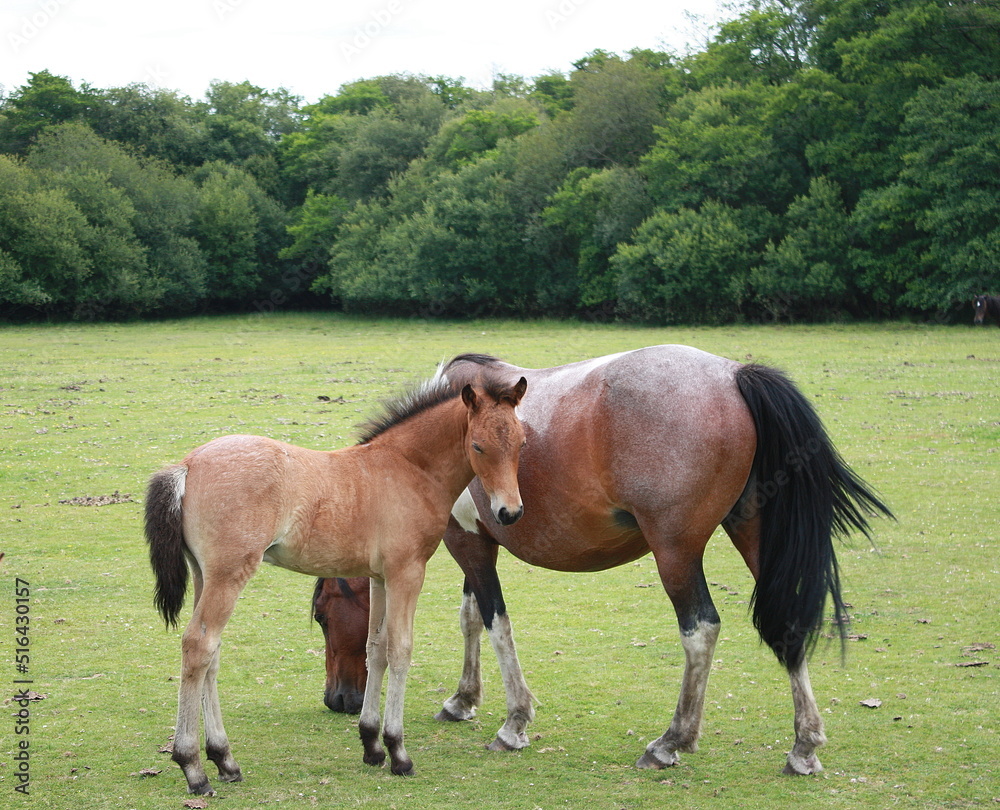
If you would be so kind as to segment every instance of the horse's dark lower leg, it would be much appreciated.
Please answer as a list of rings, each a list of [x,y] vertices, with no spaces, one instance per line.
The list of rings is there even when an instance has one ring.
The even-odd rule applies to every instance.
[[[452,518],[445,536],[445,543],[465,574],[466,581],[462,612],[463,632],[466,638],[466,659],[458,692],[446,703],[438,719],[451,719],[445,712],[462,720],[474,716],[474,702],[481,700],[481,677],[478,660],[480,627],[486,628],[498,660],[506,694],[507,716],[495,739],[487,748],[496,751],[517,750],[529,746],[526,729],[534,716],[533,696],[526,683],[517,655],[496,566],[498,547],[474,533],[466,532]],[[470,614],[473,605],[477,604],[482,624],[475,621]]]
[[[685,652],[685,667],[676,709],[669,728],[661,737],[649,744],[636,765],[641,768],[665,768],[679,762],[679,752],[695,752],[700,734],[706,689],[720,626],[719,617],[709,594],[699,559],[678,570],[675,564],[658,559],[662,579],[677,612],[682,645]]]
[[[814,751],[825,743],[826,739],[822,720],[813,694],[806,664],[804,660],[799,665],[789,670],[795,714],[794,724],[796,737],[795,744],[787,756],[787,761],[783,772],[787,774],[804,775],[816,773],[822,770],[822,766]]]
[[[483,690],[481,672],[481,638],[484,626],[477,602],[466,581],[460,613],[460,625],[464,640],[463,670],[456,693],[445,701],[441,710],[434,718],[441,721],[459,721],[470,720],[475,717],[477,708],[483,701]]]

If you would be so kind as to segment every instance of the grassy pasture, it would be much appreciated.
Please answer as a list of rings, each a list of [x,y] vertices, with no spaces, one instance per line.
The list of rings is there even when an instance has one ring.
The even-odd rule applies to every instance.
[[[457,682],[461,658],[456,616],[462,576],[444,551],[432,559],[417,615],[417,643],[407,696],[407,736],[418,774],[406,780],[363,766],[355,719],[332,714],[322,706],[322,635],[308,614],[311,579],[267,567],[249,584],[226,632],[220,683],[227,726],[246,782],[217,787],[209,807],[301,806],[578,808],[689,807],[971,807],[1000,803],[1000,632],[1000,558],[995,520],[1000,467],[1000,329],[897,325],[643,329],[599,324],[390,321],[291,314],[117,325],[4,327],[0,333],[0,650],[3,693],[14,689],[15,579],[30,582],[31,688],[46,697],[30,705],[31,795],[15,794],[15,705],[8,703],[0,727],[0,784],[4,807],[180,808],[187,797],[181,772],[158,748],[168,741],[174,720],[180,632],[166,632],[151,603],[151,581],[141,534],[141,496],[149,473],[217,434],[254,432],[312,447],[343,447],[377,400],[432,372],[436,363],[461,351],[485,351],[527,366],[546,366],[653,343],[683,342],[740,360],[750,358],[785,368],[814,401],[843,456],[886,497],[900,521],[877,523],[877,552],[858,539],[839,555],[854,625],[843,664],[837,643],[821,644],[812,660],[812,681],[831,741],[820,753],[825,772],[796,780],[778,774],[793,737],[789,688],[783,672],[758,641],[746,615],[751,577],[722,533],[710,545],[705,567],[724,626],[709,687],[701,749],[667,772],[634,770],[645,743],[664,731],[673,710],[683,661],[674,616],[649,558],[605,573],[568,575],[534,569],[503,555],[501,570],[523,665],[540,705],[529,750],[505,756],[483,750],[503,718],[502,686],[491,654],[484,656],[488,698],[475,722],[442,726],[431,717]],[[87,506],[79,501],[116,493],[126,502]]]

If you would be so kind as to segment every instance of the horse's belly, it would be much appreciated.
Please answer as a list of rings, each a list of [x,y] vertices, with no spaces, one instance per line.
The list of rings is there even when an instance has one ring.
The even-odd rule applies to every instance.
[[[532,565],[559,571],[578,572],[607,570],[636,560],[647,554],[650,549],[643,535],[636,529],[624,528],[614,518],[599,529],[592,528],[587,530],[577,526],[561,528],[551,525],[546,530],[522,531],[519,522],[495,539],[515,556]]]

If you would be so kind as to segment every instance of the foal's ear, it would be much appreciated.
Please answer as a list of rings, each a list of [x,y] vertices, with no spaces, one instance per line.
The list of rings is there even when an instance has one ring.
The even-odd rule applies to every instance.
[[[466,384],[462,390],[461,395],[463,401],[469,410],[474,412],[478,407],[478,398],[471,384]]]
[[[509,400],[515,408],[519,404],[526,391],[527,385],[526,378],[522,376],[516,385],[511,389],[510,393],[505,395],[503,398]]]

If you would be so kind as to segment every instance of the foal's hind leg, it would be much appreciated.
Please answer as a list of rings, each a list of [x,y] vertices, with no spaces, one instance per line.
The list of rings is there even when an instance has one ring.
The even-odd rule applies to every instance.
[[[217,677],[220,665],[221,645],[217,649],[207,671],[203,693],[203,709],[205,729],[205,745],[207,757],[217,765],[220,780],[224,782],[237,782],[242,780],[241,770],[232,755],[229,740],[224,728],[218,691]]]
[[[234,608],[242,583],[214,584],[209,576],[200,588],[201,575],[196,566],[196,592],[199,598],[182,637],[182,668],[177,720],[172,757],[184,771],[190,793],[212,795],[213,793],[199,755],[199,722],[201,706],[205,708],[206,748],[209,758],[217,763],[222,781],[238,781],[241,777],[240,769],[234,760],[223,728],[216,684],[221,634]]]
[[[709,593],[703,572],[701,556],[707,539],[688,546],[679,540],[675,547],[655,554],[660,577],[676,611],[685,655],[685,665],[678,702],[670,726],[662,736],[648,745],[636,766],[642,768],[664,768],[679,762],[678,752],[695,752],[700,734],[707,683],[720,627],[720,620]]]

